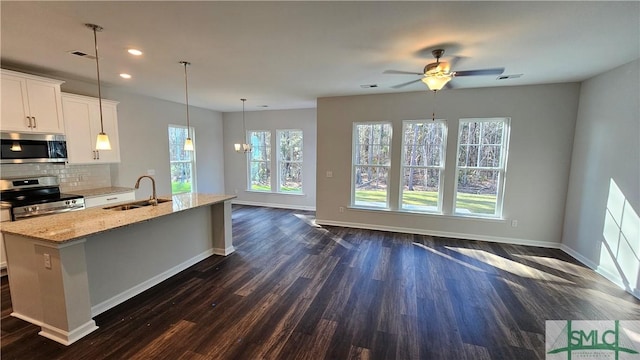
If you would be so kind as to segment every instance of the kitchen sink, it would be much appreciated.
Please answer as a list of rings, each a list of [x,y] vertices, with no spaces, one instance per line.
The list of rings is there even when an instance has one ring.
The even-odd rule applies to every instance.
[[[151,206],[153,201],[149,200],[141,200],[143,201],[138,201],[129,203],[116,205],[108,207],[102,208],[106,210],[122,211]],[[172,200],[166,199],[157,199],[158,204],[171,201]]]

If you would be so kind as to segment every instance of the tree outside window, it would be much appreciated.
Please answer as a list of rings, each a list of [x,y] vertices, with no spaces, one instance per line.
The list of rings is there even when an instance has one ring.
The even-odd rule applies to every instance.
[[[287,193],[302,193],[303,135],[302,130],[277,130],[278,142],[278,192]]]
[[[492,119],[461,119],[459,127],[457,163],[457,178],[455,198],[455,214],[466,215],[500,217],[502,213],[502,202],[506,164],[506,159],[509,131],[509,119],[505,118]]]
[[[391,123],[355,123],[353,134],[353,160],[352,179],[352,205],[357,206],[369,207],[388,208],[388,181],[390,166],[392,127]]]
[[[249,153],[249,190],[258,191],[271,191],[271,135],[270,131],[248,131],[252,151]]]
[[[195,192],[195,151],[184,151],[184,144],[187,137],[187,126],[169,125],[168,132],[171,179],[172,194]],[[193,127],[191,127],[191,137],[195,143],[195,132]]]
[[[445,121],[417,120],[417,121],[403,121],[403,152],[402,171],[403,181],[401,191],[401,208],[405,210],[432,212],[441,212],[442,206],[442,186],[444,170],[447,128]]]

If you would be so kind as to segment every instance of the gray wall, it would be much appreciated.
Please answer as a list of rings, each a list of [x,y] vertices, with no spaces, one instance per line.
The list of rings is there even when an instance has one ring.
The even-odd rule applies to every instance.
[[[351,159],[351,139],[353,122],[380,121],[392,121],[395,129],[391,154],[398,154],[401,143],[401,120],[429,119],[434,109],[434,95],[428,92],[322,98],[318,100],[317,219],[319,223],[456,237],[558,247],[561,239],[574,129],[578,103],[579,84],[569,84],[453,90],[439,92],[435,100],[436,117],[447,119],[448,131],[443,211],[445,215],[423,215],[390,211],[370,211],[348,208],[350,203]],[[485,220],[451,216],[454,190],[458,119],[473,117],[511,117],[511,131],[503,212],[504,220]],[[517,227],[511,227],[511,220],[518,220]],[[331,171],[334,177],[326,178],[326,171]],[[345,208],[343,213],[339,212],[340,206]]]
[[[234,151],[234,144],[243,141],[242,112],[223,113],[224,143],[224,174],[227,194],[236,194],[237,198],[233,203],[289,208],[314,210],[316,201],[316,109],[300,109],[296,110],[249,111],[245,113],[246,131],[267,130],[272,131],[272,145],[274,145],[275,129],[303,129],[303,195],[282,194],[248,191],[247,174],[247,155]],[[275,165],[275,147],[272,146],[272,170]]]
[[[186,109],[184,105],[103,86],[103,98],[118,101],[118,120],[120,143],[121,163],[111,165],[111,177],[113,186],[133,187],[138,176],[146,174],[148,170],[154,170],[158,195],[171,195],[168,137],[168,124],[186,125]],[[224,187],[222,137],[222,113],[190,106],[190,123],[195,129],[196,165],[197,191],[203,193],[224,193]],[[62,85],[62,91],[91,96],[96,96],[97,89],[95,85],[76,81],[69,81]],[[143,184],[136,194],[138,198],[148,197],[151,191],[149,184]]]
[[[639,297],[640,245],[640,150],[640,59],[628,64],[585,81],[581,88],[572,160],[562,245],[564,250]]]

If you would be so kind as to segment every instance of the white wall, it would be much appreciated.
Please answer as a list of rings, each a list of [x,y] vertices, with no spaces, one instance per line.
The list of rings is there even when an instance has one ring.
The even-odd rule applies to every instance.
[[[436,100],[436,117],[447,119],[448,131],[443,211],[449,215],[453,206],[458,119],[474,117],[511,117],[511,131],[503,212],[504,220],[482,220],[450,216],[413,214],[397,212],[350,209],[351,147],[352,126],[354,122],[379,121],[392,121],[395,128],[392,155],[400,146],[402,120],[429,119],[434,109],[434,95],[426,91],[409,93],[324,98],[318,99],[318,142],[317,219],[319,223],[466,238],[559,247],[561,238],[574,128],[578,104],[579,84],[567,84],[452,90],[438,92]],[[518,220],[518,227],[510,226],[513,219]],[[326,178],[326,171],[332,171],[334,177]],[[340,207],[346,208],[343,213],[338,212]]]
[[[582,84],[577,119],[562,243],[562,248],[583,262],[640,297],[640,218],[640,135],[640,59],[588,80]]]
[[[237,194],[236,203],[288,208],[309,209],[315,209],[316,197],[316,109],[300,109],[293,110],[246,111],[245,116],[246,130],[272,130],[272,143],[274,144],[275,129],[303,129],[303,195],[283,194],[248,191],[247,174],[247,155],[234,151],[234,144],[243,141],[242,118],[242,112],[223,113],[224,143],[224,179],[227,194]],[[275,164],[275,149],[272,145],[272,175]],[[271,181],[275,181],[274,175]]]
[[[154,170],[158,195],[171,195],[168,138],[168,124],[186,125],[186,109],[184,105],[103,86],[103,98],[118,101],[118,120],[120,143],[121,163],[111,165],[111,177],[113,186],[133,187],[137,178],[141,175],[147,174],[147,170]],[[197,191],[204,193],[224,193],[222,137],[222,113],[190,106],[190,123],[195,129]],[[68,81],[62,85],[62,91],[91,96],[96,96],[97,87],[93,84],[75,81]],[[148,197],[151,193],[150,183],[143,183],[136,193],[137,198]]]

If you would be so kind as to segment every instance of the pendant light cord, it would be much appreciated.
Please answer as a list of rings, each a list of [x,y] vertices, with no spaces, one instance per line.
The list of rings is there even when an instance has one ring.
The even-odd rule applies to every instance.
[[[96,60],[97,76],[98,86],[99,108],[100,112],[101,130],[101,134],[104,134],[103,121],[102,107],[101,94],[101,84],[99,66],[98,46],[97,43],[97,31],[102,31],[103,28],[97,25],[86,24],[93,29],[94,37],[95,52]]]
[[[243,121],[243,133],[244,133],[243,137],[245,137],[245,139],[243,141],[243,143],[246,139],[246,133],[245,118],[245,101],[248,99],[239,99],[241,100],[243,105],[242,109]]]
[[[187,127],[187,138],[190,138],[190,123],[189,112],[188,91],[188,83],[187,70],[187,66],[191,64],[190,63],[185,61],[181,61],[181,62],[184,66],[185,82],[185,87],[186,107]]]
[[[433,106],[432,121],[435,121],[435,117],[436,103],[436,95],[437,91],[434,90],[433,93],[434,100],[433,102]]]

